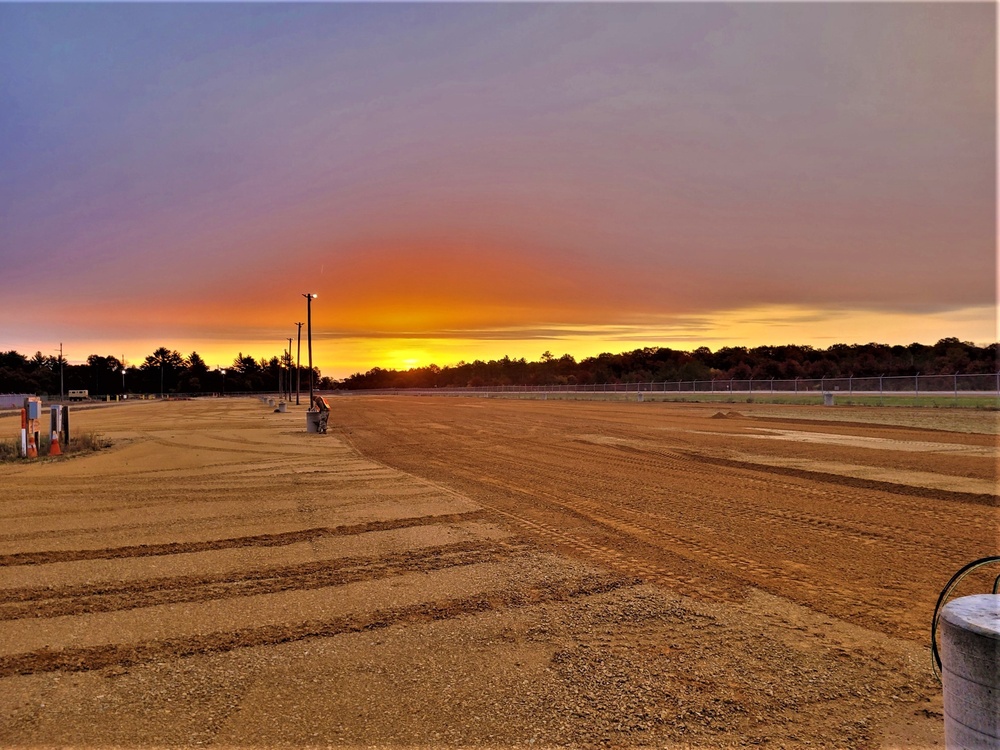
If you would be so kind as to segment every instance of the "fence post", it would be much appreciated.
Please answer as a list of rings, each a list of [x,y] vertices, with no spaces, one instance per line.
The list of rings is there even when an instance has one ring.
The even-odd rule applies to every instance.
[[[919,374],[920,376],[919,370],[918,372],[915,376],[915,398],[919,396]]]

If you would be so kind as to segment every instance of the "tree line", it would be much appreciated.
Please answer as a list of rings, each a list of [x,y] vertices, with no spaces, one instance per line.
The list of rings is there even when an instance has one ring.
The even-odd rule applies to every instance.
[[[212,369],[196,351],[186,356],[165,347],[159,347],[139,364],[129,364],[114,356],[90,355],[84,364],[71,364],[57,355],[43,355],[40,351],[29,357],[16,351],[0,352],[0,392],[15,393],[55,394],[84,388],[92,395],[233,393],[238,392],[279,391],[288,389],[287,377],[292,376],[291,391],[295,391],[296,369],[290,356],[256,359],[240,352],[230,366]],[[314,382],[324,389],[335,386],[329,378],[322,378],[318,368],[313,368]],[[298,369],[303,389],[308,389],[309,368],[302,367]]]
[[[836,344],[824,349],[803,345],[744,347],[723,347],[713,352],[708,346],[686,351],[660,347],[649,347],[617,354],[606,353],[576,361],[569,353],[557,358],[546,350],[538,361],[505,357],[499,360],[464,362],[444,367],[433,365],[401,371],[376,367],[364,373],[356,373],[342,380],[339,386],[350,389],[462,387],[521,385],[575,385],[673,381],[819,378],[896,376],[995,373],[1000,369],[997,343],[981,347],[955,338],[945,338],[932,345]]]
[[[996,373],[1000,368],[998,343],[982,346],[948,337],[932,345],[836,344],[824,349],[803,345],[747,347],[697,348],[693,352],[654,346],[616,354],[605,353],[578,361],[568,353],[556,358],[546,350],[537,362],[505,357],[497,360],[464,362],[441,368],[433,364],[403,371],[376,367],[337,381],[321,375],[319,368],[312,368],[317,389],[425,388],[524,385],[575,385],[676,381],[862,377]],[[210,368],[196,351],[186,356],[161,346],[139,364],[128,364],[114,356],[90,355],[84,364],[70,364],[63,359],[37,352],[31,358],[15,351],[0,352],[0,392],[50,394],[84,388],[94,395],[271,392],[288,389],[287,376],[292,378],[291,391],[295,390],[296,369],[289,356],[256,359],[241,352],[227,368]],[[308,388],[308,367],[299,367],[303,390]]]

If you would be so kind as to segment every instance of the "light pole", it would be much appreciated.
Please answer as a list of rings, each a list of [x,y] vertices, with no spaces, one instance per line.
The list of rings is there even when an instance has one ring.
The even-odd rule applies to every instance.
[[[304,293],[301,295],[307,299],[307,341],[308,355],[309,377],[309,403],[311,409],[312,407],[314,394],[312,349],[311,338],[311,303],[318,295],[314,293]]]
[[[299,405],[299,396],[301,388],[301,328],[303,324],[302,322],[297,322],[298,334],[296,364],[296,405]]]
[[[221,369],[222,381],[222,395],[224,398],[225,394],[225,381],[226,369]]]
[[[287,397],[290,402],[291,396],[291,383],[292,373],[291,350],[292,337],[288,337],[289,346],[287,350],[286,364],[287,368]]]

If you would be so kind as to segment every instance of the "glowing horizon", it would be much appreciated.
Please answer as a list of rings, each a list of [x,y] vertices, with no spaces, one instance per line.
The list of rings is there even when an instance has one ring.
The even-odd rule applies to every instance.
[[[647,347],[664,347],[688,352],[705,345],[714,352],[723,347],[801,345],[822,349],[838,343],[905,345],[916,343],[929,345],[951,336],[983,346],[997,341],[989,317],[993,308],[958,310],[926,316],[919,325],[926,336],[916,339],[909,336],[914,326],[913,315],[879,314],[879,325],[873,328],[870,315],[855,311],[773,307],[763,307],[663,323],[654,335],[647,326],[618,324],[600,327],[557,325],[527,329],[419,332],[367,332],[333,331],[313,326],[313,360],[323,375],[338,379],[375,368],[403,370],[434,365],[442,368],[476,360],[519,359],[538,361],[545,350],[557,357],[568,354],[578,361],[604,353],[616,354]],[[160,345],[186,356],[196,351],[211,369],[230,367],[240,352],[260,360],[282,355],[289,342],[285,341],[250,340],[232,350],[230,342],[211,339],[187,339],[179,345],[166,341],[123,341],[117,352],[109,349],[107,340],[62,341],[67,362],[81,364],[91,354],[124,358],[129,366],[137,366]],[[807,319],[815,336],[809,339],[795,338],[792,332]],[[307,364],[307,335],[303,325],[301,364]],[[31,357],[38,348],[9,347]],[[293,330],[291,354],[295,360],[298,343]],[[41,353],[53,356],[58,353],[58,343]],[[791,331],[785,338],[775,332],[782,328]],[[956,330],[973,333],[969,336],[956,336]]]

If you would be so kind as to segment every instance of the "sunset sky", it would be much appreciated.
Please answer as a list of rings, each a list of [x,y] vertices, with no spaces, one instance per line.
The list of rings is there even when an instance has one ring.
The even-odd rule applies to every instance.
[[[324,374],[339,377],[374,367],[400,368],[502,357],[585,356],[658,345],[684,349],[733,345],[933,342],[948,335],[984,344],[997,339],[996,7],[994,3],[424,3],[0,4],[0,349],[55,354],[61,341],[70,362],[108,353],[137,364],[156,347],[199,352],[210,365],[228,366],[239,351],[259,358],[280,355],[307,312],[303,292],[313,292],[314,360]]]

